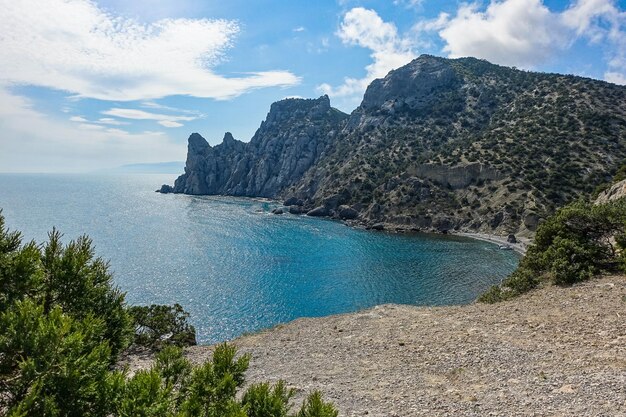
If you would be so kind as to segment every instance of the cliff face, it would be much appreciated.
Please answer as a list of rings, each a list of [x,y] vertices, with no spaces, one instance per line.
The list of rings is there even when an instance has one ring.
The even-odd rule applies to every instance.
[[[266,119],[248,144],[235,140],[230,133],[226,133],[222,143],[212,147],[197,133],[192,134],[189,139],[188,152],[185,173],[176,180],[173,192],[191,194],[215,194],[258,197],[274,197],[286,187],[296,182],[325,152],[348,116],[331,107],[328,96],[323,96],[316,100],[288,99],[273,103]]]
[[[604,204],[621,199],[621,198],[626,197],[626,180],[623,180],[616,183],[611,186],[606,190],[601,192],[597,197],[594,204]]]
[[[590,195],[596,185],[607,181],[626,157],[626,88],[580,77],[524,72],[471,58],[451,60],[429,56],[422,56],[369,85],[360,106],[349,116],[331,108],[327,96],[314,100],[287,99],[273,104],[267,117],[249,143],[237,142],[228,133],[223,144],[211,147],[197,134],[190,137],[187,167],[173,188],[174,192],[284,198],[300,204],[292,212],[315,210],[312,214],[349,218],[368,225],[383,223],[389,226],[423,230],[457,230],[505,233],[532,233],[540,220],[557,207],[581,196]]]

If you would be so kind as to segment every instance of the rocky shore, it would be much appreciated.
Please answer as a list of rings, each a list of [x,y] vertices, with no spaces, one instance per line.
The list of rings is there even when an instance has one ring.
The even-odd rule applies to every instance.
[[[339,407],[342,416],[626,416],[626,276],[612,276],[590,281],[570,288],[545,287],[511,301],[493,305],[478,304],[431,308],[394,305],[384,305],[356,313],[320,318],[301,319],[255,334],[244,336],[234,341],[241,351],[251,353],[253,357],[248,375],[249,382],[285,380],[299,391],[299,400],[307,392],[318,388]],[[200,362],[210,357],[213,347],[197,345],[186,352],[193,361]],[[130,360],[131,370],[149,366],[150,358],[135,357]]]
[[[532,243],[531,239],[527,238],[522,238],[517,236],[515,242],[510,242],[508,237],[489,234],[477,233],[472,233],[461,232],[457,233],[452,233],[458,236],[461,236],[484,241],[496,244],[503,246],[507,246],[521,255],[525,255],[528,247]]]

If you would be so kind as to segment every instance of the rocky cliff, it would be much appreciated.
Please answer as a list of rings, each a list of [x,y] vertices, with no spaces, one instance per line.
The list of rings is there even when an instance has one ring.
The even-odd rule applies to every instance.
[[[176,193],[197,194],[215,194],[256,197],[275,197],[286,187],[291,185],[301,178],[306,171],[319,160],[332,142],[348,116],[331,107],[328,95],[315,100],[295,99],[286,99],[272,104],[266,119],[249,142],[245,143],[234,139],[230,133],[226,133],[221,144],[211,147],[206,140],[196,133],[192,134],[189,139],[187,160],[184,174],[177,179],[172,191]]]
[[[612,185],[606,190],[602,191],[597,197],[594,204],[605,204],[626,197],[626,180],[622,180]]]
[[[228,133],[222,144],[212,147],[196,133],[190,137],[186,171],[168,191],[193,194],[219,194],[289,199],[290,211],[343,218],[369,226],[441,231],[454,230],[532,234],[538,223],[557,207],[581,196],[590,195],[597,184],[608,181],[626,157],[626,87],[574,76],[525,72],[470,58],[452,60],[425,55],[371,83],[360,106],[348,116],[331,107],[327,96],[314,100],[287,99],[273,104],[267,117],[249,143],[237,142]]]

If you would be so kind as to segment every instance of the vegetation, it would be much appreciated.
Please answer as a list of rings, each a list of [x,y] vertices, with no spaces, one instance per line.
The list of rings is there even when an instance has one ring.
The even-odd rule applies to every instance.
[[[20,233],[8,231],[0,212],[0,356],[0,414],[12,417],[62,416],[177,417],[191,416],[214,417],[337,417],[337,412],[331,404],[325,403],[317,392],[309,396],[296,414],[290,414],[290,402],[295,392],[286,388],[285,383],[252,385],[241,395],[237,395],[243,385],[250,358],[246,355],[238,356],[235,347],[225,344],[216,347],[212,360],[198,366],[192,366],[184,356],[180,346],[195,342],[195,330],[186,322],[188,315],[179,305],[171,306],[128,307],[120,290],[113,286],[107,263],[95,256],[90,238],[83,237],[64,245],[58,230],[51,231],[47,244],[40,246],[33,242],[22,244]],[[124,371],[113,368],[120,355],[133,341],[160,349],[153,368],[139,371],[130,377]]]
[[[626,270],[626,204],[625,198],[605,204],[597,205],[581,201],[574,203],[560,209],[538,228],[534,244],[529,249],[516,270],[499,286],[493,286],[479,298],[479,301],[490,303],[508,299],[529,291],[544,282],[549,282],[559,285],[569,285],[586,280],[599,273],[615,271],[619,269]]]
[[[162,347],[163,345],[172,344],[179,346],[188,346],[196,344],[196,337],[195,328],[187,322],[189,315],[178,303],[171,306],[154,304],[149,306],[134,306],[129,308],[129,312],[135,324],[135,336],[134,340],[135,344],[156,348]]]
[[[344,131],[313,169],[306,174],[301,183],[288,189],[286,194],[314,192],[315,205],[320,205],[329,197],[342,195],[341,204],[361,204],[371,218],[389,221],[407,218],[418,224],[425,216],[452,218],[458,227],[514,233],[525,226],[534,232],[535,220],[525,223],[525,219],[547,218],[559,207],[591,195],[596,187],[614,177],[626,155],[626,88],[599,81],[579,77],[521,71],[470,58],[455,59],[431,58],[451,67],[458,79],[417,97],[411,96],[410,80],[402,78],[402,70],[391,73],[389,85],[407,85],[406,90],[396,89],[398,97],[384,106],[359,108],[356,113],[364,114],[359,126]],[[434,176],[416,174],[426,164],[441,167],[457,167],[478,162],[499,174],[491,180],[478,180],[467,186],[450,189],[447,183]],[[411,101],[425,107],[410,108]],[[472,206],[473,201],[480,201],[480,207]],[[393,112],[384,109],[393,104]]]

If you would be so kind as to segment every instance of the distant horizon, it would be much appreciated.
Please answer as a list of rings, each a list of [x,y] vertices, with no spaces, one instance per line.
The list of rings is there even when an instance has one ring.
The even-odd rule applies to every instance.
[[[123,175],[127,174],[131,175],[138,174],[175,174],[174,172],[158,171],[149,172],[135,171],[123,171],[123,169],[134,168],[147,168],[170,167],[174,166],[176,167],[180,166],[181,169],[179,173],[183,172],[185,164],[185,161],[158,161],[160,162],[144,163],[134,163],[126,164],[110,168],[104,168],[99,170],[66,172],[61,171],[47,172],[43,172],[15,171],[11,172],[5,171],[0,171],[0,174],[28,174],[39,175],[56,174],[63,175],[82,174],[105,175]]]
[[[199,131],[213,146],[220,142],[224,132],[230,131],[236,139],[246,142],[251,138],[273,102],[286,98],[315,98],[328,93],[332,106],[348,113],[357,107],[368,84],[424,53],[445,58],[474,57],[500,65],[541,72],[576,75],[626,85],[626,0],[508,0],[460,3],[455,0],[430,1],[422,0],[323,0],[312,3],[262,0],[252,3],[240,0],[218,3],[195,0],[165,0],[156,5],[146,0],[127,2],[120,0],[46,0],[24,0],[0,8],[0,17],[5,24],[0,31],[0,172],[84,172],[95,169],[109,169],[128,164],[185,159],[188,134]]]

